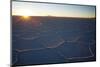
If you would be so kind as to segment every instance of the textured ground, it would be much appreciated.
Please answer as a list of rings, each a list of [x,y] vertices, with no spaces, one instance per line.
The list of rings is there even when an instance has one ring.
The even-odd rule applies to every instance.
[[[13,65],[18,65],[41,64],[61,63],[75,62],[82,61],[95,61],[96,55],[96,42],[95,44],[96,37],[95,28],[96,24],[95,19],[91,18],[93,19],[74,18],[70,18],[46,17],[30,17],[29,19],[25,19],[20,16],[13,16],[12,19],[12,61]]]

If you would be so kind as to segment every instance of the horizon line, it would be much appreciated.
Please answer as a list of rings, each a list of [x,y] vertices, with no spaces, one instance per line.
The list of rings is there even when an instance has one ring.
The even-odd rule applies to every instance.
[[[28,17],[49,17],[62,18],[79,18],[88,19],[97,18],[95,17],[78,17],[66,16],[53,16],[49,15],[45,16],[39,16],[33,15],[35,16],[31,15]],[[11,15],[14,16],[25,16],[23,15]],[[26,16],[27,16],[27,15],[26,14]]]

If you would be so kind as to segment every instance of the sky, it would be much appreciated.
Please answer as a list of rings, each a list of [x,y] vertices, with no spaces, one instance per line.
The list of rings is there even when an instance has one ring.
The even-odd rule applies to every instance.
[[[95,13],[96,9],[95,11],[95,6],[86,6],[80,5],[82,6],[78,5],[73,5],[65,4],[67,5],[63,4],[52,4],[48,3],[50,4],[46,3],[43,3],[29,2],[12,1],[12,15],[25,16],[25,15],[28,16],[51,16],[66,17],[79,17],[90,18],[94,18],[95,17]]]

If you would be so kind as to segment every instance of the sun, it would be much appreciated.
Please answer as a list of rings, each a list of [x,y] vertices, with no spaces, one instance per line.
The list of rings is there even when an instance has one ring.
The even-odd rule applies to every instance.
[[[24,18],[28,18],[30,16],[32,12],[31,11],[27,9],[24,9],[22,10],[18,13],[24,17]]]
[[[24,17],[22,18],[30,18],[28,17],[33,15],[33,14],[32,10],[31,10],[27,8],[22,8],[24,9],[18,9],[14,11],[14,15],[19,15]]]
[[[29,19],[32,14],[32,11],[28,9],[21,9],[20,11],[19,9],[19,13],[18,11],[19,15],[20,15],[25,19]]]
[[[25,19],[29,19],[31,17],[29,16],[21,16]]]

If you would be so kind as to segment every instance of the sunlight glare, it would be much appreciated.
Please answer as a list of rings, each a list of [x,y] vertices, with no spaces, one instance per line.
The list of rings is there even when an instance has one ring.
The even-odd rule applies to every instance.
[[[14,11],[14,15],[19,15],[23,17],[24,18],[30,18],[28,17],[33,15],[33,14],[32,10],[27,9],[23,8],[25,9],[18,9]]]

